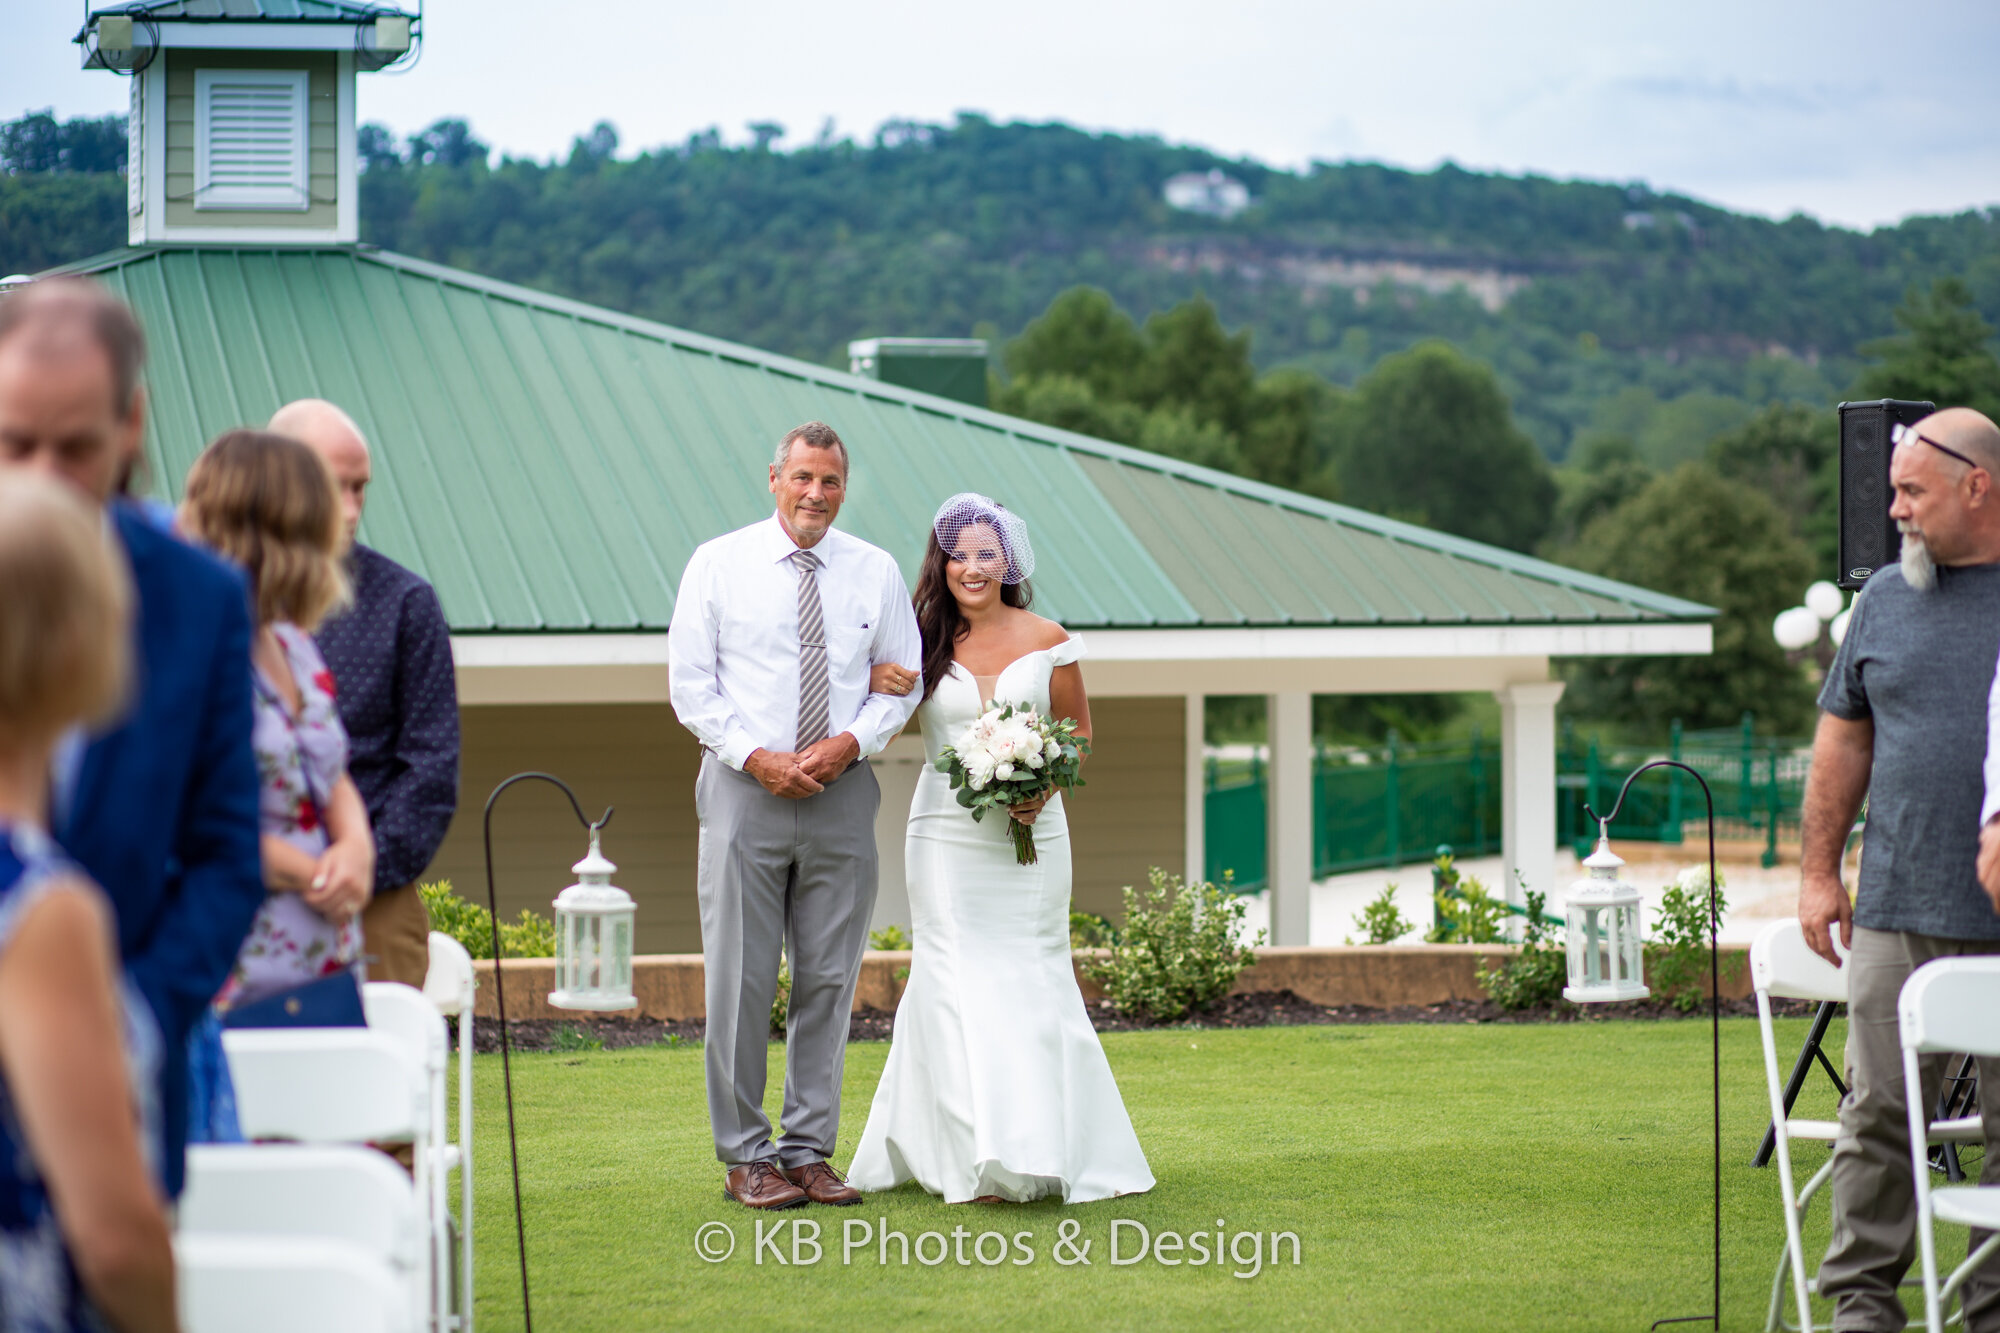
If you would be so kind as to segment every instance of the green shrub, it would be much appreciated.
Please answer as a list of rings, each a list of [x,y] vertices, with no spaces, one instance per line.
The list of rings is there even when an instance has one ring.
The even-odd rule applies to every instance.
[[[1226,995],[1242,970],[1254,961],[1253,947],[1265,940],[1262,930],[1247,945],[1238,941],[1246,904],[1225,886],[1202,882],[1190,885],[1156,867],[1149,870],[1149,890],[1124,889],[1125,924],[1107,956],[1086,963],[1085,974],[1102,987],[1112,1006],[1125,1015],[1169,1023]]]
[[[431,929],[448,935],[459,942],[474,959],[491,959],[493,952],[491,915],[485,907],[458,897],[447,879],[419,886],[418,891],[428,913]],[[554,958],[557,942],[553,921],[524,908],[515,922],[501,922],[501,946],[508,957],[529,958]]]
[[[1398,886],[1392,883],[1386,885],[1379,895],[1363,908],[1356,918],[1356,924],[1363,932],[1366,944],[1379,945],[1392,943],[1415,928],[1415,923],[1404,916],[1394,902]],[[1343,941],[1351,945],[1354,941],[1350,936]]]
[[[1070,938],[1072,949],[1080,950],[1111,947],[1117,941],[1117,932],[1108,919],[1100,915],[1086,911],[1072,910],[1069,915]]]
[[[1522,948],[1496,969],[1491,969],[1482,961],[1477,971],[1478,981],[1487,994],[1499,1007],[1511,1011],[1553,1004],[1560,1000],[1567,977],[1566,951],[1558,927],[1544,916],[1545,895],[1536,891],[1525,892],[1527,911]]]
[[[1441,855],[1435,861],[1439,885],[1434,891],[1438,922],[1425,934],[1425,941],[1433,943],[1491,943],[1503,940],[1506,906],[1503,900],[1493,897],[1480,879],[1459,873],[1450,855]]]
[[[1664,894],[1652,938],[1645,943],[1647,981],[1654,994],[1685,1014],[1696,1008],[1709,994],[1709,917],[1706,867],[1693,867],[1683,872]],[[1743,955],[1734,954],[1721,961],[1721,980],[1732,980],[1743,966]],[[1723,877],[1718,869],[1715,893],[1715,912],[1718,920],[1726,909]]]
[[[788,1013],[792,979],[786,954],[782,953],[770,1016],[770,1031],[775,1034],[783,1034],[787,1029]]]
[[[913,947],[910,935],[899,924],[891,924],[879,930],[871,932],[869,936],[869,949],[881,951],[908,951]]]

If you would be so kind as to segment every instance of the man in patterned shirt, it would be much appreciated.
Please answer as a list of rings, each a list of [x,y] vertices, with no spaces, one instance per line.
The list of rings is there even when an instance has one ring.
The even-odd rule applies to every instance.
[[[423,578],[354,539],[371,475],[369,447],[351,417],[330,402],[308,398],[286,405],[270,420],[269,430],[302,440],[327,459],[339,489],[355,600],[351,609],[327,621],[315,637],[336,681],[336,698],[351,744],[350,771],[368,808],[377,846],[374,898],[363,914],[363,931],[370,978],[422,986],[428,966],[428,915],[415,886],[448,831],[457,801],[460,739],[450,635],[434,590]]]

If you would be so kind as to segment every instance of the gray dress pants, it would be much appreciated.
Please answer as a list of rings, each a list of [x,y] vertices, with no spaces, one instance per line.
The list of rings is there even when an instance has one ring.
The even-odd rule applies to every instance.
[[[707,754],[703,759],[695,789],[699,822],[698,889],[705,969],[707,1098],[717,1157],[728,1166],[775,1158],[788,1167],[832,1157],[839,1127],[840,1094],[852,1002],[877,889],[878,862],[874,828],[881,792],[870,766],[857,763],[814,796],[796,800],[774,796],[752,777]],[[792,972],[780,1141],[775,1146],[763,1107],[770,1028],[782,947]]]
[[[1901,986],[1913,970],[1934,958],[2000,953],[2000,941],[1959,940],[1856,928],[1849,962],[1849,1031],[1846,1058],[1850,1091],[1839,1107],[1840,1132],[1833,1147],[1831,1188],[1834,1231],[1819,1276],[1819,1293],[1835,1302],[1834,1327],[1842,1333],[1904,1329],[1906,1316],[1896,1288],[1916,1257],[1916,1216],[1897,1007]],[[1977,1063],[1985,1143],[1981,1184],[2000,1184],[2000,1060],[1986,1059]],[[1971,1275],[1961,1290],[1969,1333],[2000,1331],[2000,1255]],[[1946,1057],[1932,1056],[1921,1068],[1926,1106],[1935,1108]],[[1956,1263],[1942,1247],[1938,1255],[1940,1282]],[[1911,1312],[1920,1310],[1921,1293],[1911,1292]],[[1987,1233],[1974,1230],[1971,1244],[1976,1247]]]

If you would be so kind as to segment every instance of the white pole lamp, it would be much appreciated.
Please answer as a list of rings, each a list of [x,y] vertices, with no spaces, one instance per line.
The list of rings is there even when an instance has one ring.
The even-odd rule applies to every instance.
[[[1574,1003],[1620,1002],[1647,998],[1649,991],[1643,980],[1643,940],[1640,911],[1641,898],[1636,888],[1618,874],[1626,863],[1609,848],[1608,819],[1601,819],[1598,847],[1583,863],[1589,874],[1572,885],[1565,903],[1567,980],[1564,997]]]
[[[579,880],[562,891],[553,902],[557,940],[556,988],[547,998],[553,1007],[589,1011],[627,1010],[637,1004],[632,987],[633,930],[636,907],[630,895],[610,882],[616,866],[601,854],[599,825],[591,826],[588,854],[571,868]]]

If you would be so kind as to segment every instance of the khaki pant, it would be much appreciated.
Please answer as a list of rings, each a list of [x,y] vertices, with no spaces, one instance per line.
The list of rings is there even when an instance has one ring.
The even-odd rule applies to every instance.
[[[429,922],[427,911],[414,883],[375,894],[361,916],[365,954],[369,959],[366,973],[370,981],[399,982],[421,988],[427,975]]]
[[[1849,1031],[1846,1058],[1850,1091],[1839,1107],[1840,1134],[1834,1145],[1832,1179],[1833,1237],[1820,1271],[1819,1291],[1835,1303],[1834,1328],[1842,1333],[1904,1329],[1907,1320],[1896,1287],[1916,1258],[1916,1217],[1897,1006],[1901,986],[1913,970],[1935,958],[2000,953],[2000,941],[1959,940],[1856,928],[1849,960]],[[1985,1149],[1981,1184],[2000,1184],[2000,1058],[1979,1061],[1979,1110],[1984,1119]],[[2000,1256],[1982,1265],[1961,1289],[1969,1333],[2000,1331]],[[1921,1066],[1925,1105],[1935,1109],[1946,1057],[1931,1056]],[[1955,1263],[1939,1253],[1940,1282]],[[1911,1309],[1921,1309],[1921,1293],[1911,1294]],[[1974,1230],[1971,1243],[1976,1248],[1987,1233]]]

